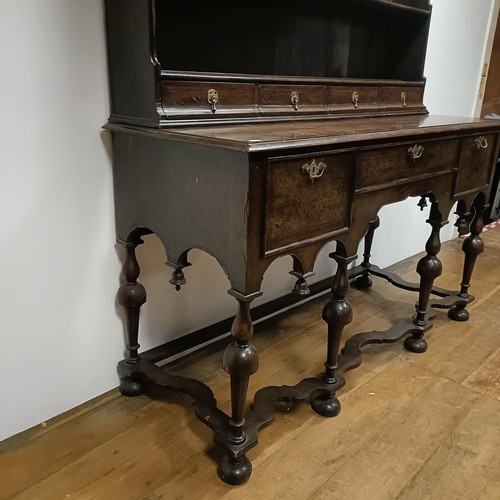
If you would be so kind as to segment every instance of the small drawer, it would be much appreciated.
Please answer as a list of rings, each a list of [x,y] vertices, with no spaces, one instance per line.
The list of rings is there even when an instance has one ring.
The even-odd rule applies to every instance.
[[[458,173],[454,193],[456,197],[469,193],[484,187],[489,183],[493,166],[496,160],[495,156],[497,136],[496,134],[488,134],[486,135],[477,135],[463,139],[462,143]]]
[[[377,108],[379,105],[379,87],[340,86],[329,86],[328,93],[327,102],[331,111],[340,110],[353,110],[357,109],[362,110]]]
[[[258,86],[258,101],[263,111],[281,111],[288,113],[295,111],[299,112],[316,111],[325,108],[326,86],[318,85],[292,85],[270,84],[263,84]]]
[[[355,152],[339,152],[308,156],[304,155],[292,157],[272,158],[268,160],[267,171],[267,191],[265,213],[264,255],[270,254],[319,240],[347,230],[349,226],[351,206],[354,190],[354,178]]]
[[[257,95],[256,86],[252,84],[220,82],[198,82],[170,81],[162,83],[162,103],[165,111],[183,109],[187,110],[192,108],[214,114],[225,113],[246,108],[256,108]],[[209,92],[215,102],[212,105],[209,101]]]
[[[443,139],[445,140],[430,141],[361,151],[358,160],[356,179],[356,188],[369,190],[419,179],[433,174],[449,172],[458,169],[458,159],[459,143],[458,139]]]
[[[383,107],[394,108],[403,110],[403,109],[408,107],[423,106],[423,99],[424,87],[394,87],[382,87],[380,90],[380,102]]]

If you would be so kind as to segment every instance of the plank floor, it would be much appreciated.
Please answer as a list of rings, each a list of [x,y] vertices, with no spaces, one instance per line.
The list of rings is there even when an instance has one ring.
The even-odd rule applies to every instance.
[[[342,409],[340,416],[329,420],[315,415],[308,405],[300,405],[292,411],[278,415],[272,426],[261,432],[259,445],[248,453],[254,468],[248,484],[233,488],[218,480],[211,432],[195,418],[189,398],[173,394],[169,405],[142,397],[127,399],[115,390],[72,411],[0,443],[0,498],[37,500],[78,499],[263,499],[407,499],[500,499],[500,227],[482,234],[487,248],[477,263],[471,290],[478,298],[469,308],[472,320],[463,324],[449,321],[445,312],[439,311],[427,339],[430,347],[424,355],[406,352],[400,343],[365,348],[363,366],[347,374],[347,386],[339,393]],[[260,352],[260,370],[251,380],[250,395],[265,385],[293,385],[300,379],[320,373],[325,356],[325,327],[320,318],[325,296],[256,326],[255,344]],[[384,328],[411,315],[416,295],[393,287],[383,280],[374,278],[374,286],[366,292],[351,290],[349,297],[356,317],[345,333],[346,338],[358,332]],[[222,408],[229,412],[228,377],[220,367],[221,350],[214,346],[175,363],[175,371],[202,379],[211,386]],[[440,255],[446,273],[437,282],[442,287],[456,289],[461,279],[462,256],[460,239],[445,243]],[[393,266],[393,270],[407,279],[415,280],[418,256]]]

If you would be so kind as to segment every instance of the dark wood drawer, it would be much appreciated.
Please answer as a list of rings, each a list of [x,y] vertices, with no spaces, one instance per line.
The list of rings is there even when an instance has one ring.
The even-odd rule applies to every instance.
[[[436,174],[452,171],[458,169],[458,161],[459,143],[458,139],[445,139],[436,141],[427,141],[369,150],[360,151],[358,160],[356,180],[356,189],[361,190],[368,190],[380,188],[387,185],[392,185],[410,181]],[[415,154],[418,158],[413,159],[411,151],[415,147]]]
[[[391,85],[387,81],[381,84],[375,81],[365,82],[358,79],[314,82],[302,81],[293,84],[288,81],[268,81],[257,75],[253,82],[244,82],[239,78],[232,80],[214,76],[212,80],[179,80],[173,75],[164,75],[161,80],[162,118],[166,120],[237,118],[252,118],[258,117],[272,121],[277,116],[304,117],[304,115],[342,115],[402,113],[406,111],[413,113],[426,111],[422,101],[424,86],[411,84]],[[210,102],[210,93],[215,96],[214,101]]]
[[[380,103],[383,107],[399,109],[403,110],[407,108],[418,106],[422,107],[424,88],[422,87],[407,87],[403,86],[399,87],[394,87],[382,87],[380,90]]]
[[[264,113],[289,113],[294,110],[298,113],[317,112],[326,109],[325,102],[326,90],[326,86],[318,85],[292,85],[270,84],[263,84],[258,86],[258,99],[261,111]]]
[[[241,112],[243,110],[247,110],[253,106],[255,112],[257,108],[257,89],[255,84],[220,82],[207,82],[169,81],[167,85],[165,81],[162,86],[162,101],[163,107],[166,113],[186,112],[194,110],[215,115]],[[209,102],[209,92],[216,91],[216,103],[214,104],[215,112]]]
[[[354,178],[355,152],[337,152],[310,156],[305,155],[290,157],[272,158],[268,160],[267,171],[267,192],[265,209],[264,254],[269,254],[325,238],[349,229],[351,203],[354,191]],[[314,178],[315,173],[321,177]]]
[[[497,134],[488,134],[486,135],[477,135],[463,139],[460,157],[459,168],[454,193],[455,197],[469,193],[484,187],[489,183],[492,170],[496,158],[494,158],[496,148]]]
[[[328,95],[327,99],[328,105],[331,111],[340,110],[361,110],[372,109],[378,107],[379,93],[379,87],[357,86],[340,86],[330,86],[328,90]]]

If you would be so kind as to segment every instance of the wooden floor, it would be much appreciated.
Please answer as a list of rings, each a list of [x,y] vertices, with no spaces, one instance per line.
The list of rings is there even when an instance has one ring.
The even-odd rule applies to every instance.
[[[347,374],[347,386],[339,393],[343,412],[334,419],[319,418],[306,404],[277,417],[275,423],[260,434],[260,444],[249,453],[255,471],[247,485],[232,488],[218,480],[211,432],[194,417],[189,398],[173,394],[171,406],[142,397],[127,399],[115,391],[47,423],[0,443],[0,498],[26,499],[221,499],[406,499],[500,499],[500,227],[482,234],[487,247],[477,264],[471,291],[479,298],[470,306],[471,320],[466,323],[451,322],[444,311],[440,311],[428,336],[429,348],[425,354],[406,353],[400,344],[366,347],[363,366]],[[320,373],[325,353],[325,326],[319,318],[324,297],[256,327],[255,343],[260,351],[260,369],[251,381],[250,395],[269,383],[294,385],[299,379]],[[374,279],[374,287],[366,292],[351,290],[350,299],[356,316],[345,335],[386,327],[412,314],[415,295],[392,287],[381,279]],[[209,382],[224,410],[228,411],[228,377],[220,368],[221,352],[210,349],[175,367]],[[447,273],[438,281],[441,286],[456,289],[461,277],[462,255],[459,239],[445,244],[440,255]],[[393,267],[408,279],[415,279],[415,257]]]

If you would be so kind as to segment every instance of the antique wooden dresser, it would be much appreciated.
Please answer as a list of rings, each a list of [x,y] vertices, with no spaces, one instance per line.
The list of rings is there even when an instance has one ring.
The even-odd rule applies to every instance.
[[[335,392],[345,384],[344,373],[361,364],[361,347],[367,343],[394,342],[404,337],[406,350],[421,353],[428,348],[423,334],[431,327],[428,306],[448,308],[451,319],[468,320],[467,304],[474,299],[468,292],[475,259],[482,251],[482,215],[498,150],[500,126],[492,121],[429,115],[423,103],[425,81],[423,72],[431,12],[429,0],[319,0],[296,3],[282,1],[218,2],[206,5],[164,0],[105,0],[109,63],[111,115],[106,128],[112,132],[117,239],[127,249],[118,299],[127,312],[127,356],[119,365],[122,393],[129,396],[175,389],[191,395],[198,418],[213,430],[216,443],[226,451],[217,471],[222,480],[235,485],[248,480],[252,467],[245,453],[257,443],[258,431],[273,421],[275,404],[284,401],[308,401],[321,416],[336,416],[341,408]],[[155,233],[164,244],[175,288],[182,287],[190,249],[200,248],[214,256],[227,274],[238,309],[232,327],[233,340],[224,351],[222,365],[229,375],[232,407],[231,416],[218,409],[211,390],[201,382],[167,373],[138,351],[139,310],[146,297],[134,251],[143,235]],[[325,372],[321,377],[302,380],[295,387],[268,387],[255,394],[251,411],[245,413],[249,377],[258,370],[258,355],[252,344],[251,300],[260,295],[262,276],[274,258],[292,254],[297,294],[308,294],[307,282],[320,249],[332,239],[338,244],[331,256],[338,265],[323,314],[327,334]],[[417,269],[421,283],[408,283],[370,263],[369,253],[380,207],[417,195],[421,206],[430,201],[430,236]],[[371,286],[370,274],[382,276],[398,286],[415,291],[418,298],[413,317],[383,333],[377,332],[354,335],[339,353],[343,328],[352,320],[352,310],[346,297],[351,280],[359,287]],[[433,287],[433,280],[441,274],[439,231],[457,201],[458,225],[470,224],[470,235],[464,241],[464,275],[457,293]],[[349,269],[364,235],[365,251],[363,264]]]

